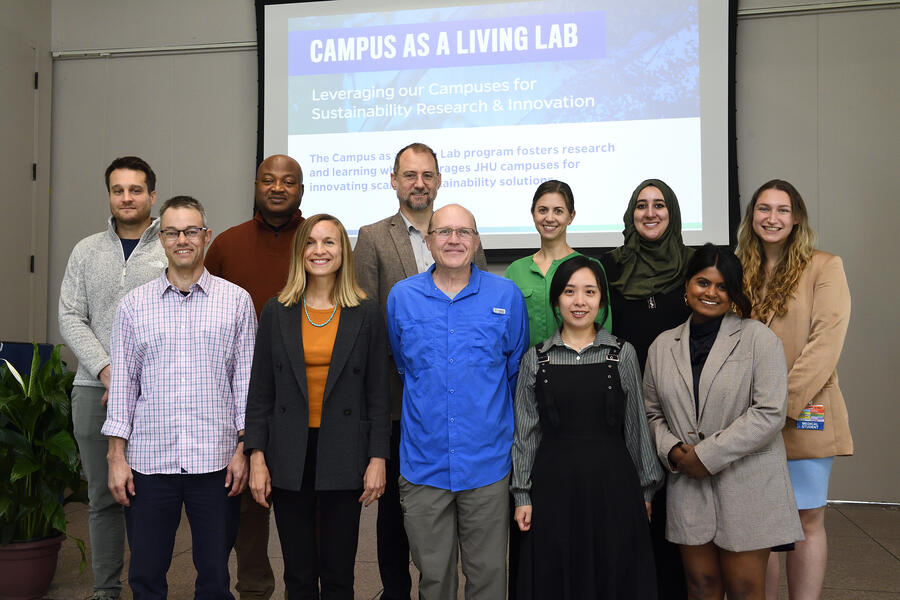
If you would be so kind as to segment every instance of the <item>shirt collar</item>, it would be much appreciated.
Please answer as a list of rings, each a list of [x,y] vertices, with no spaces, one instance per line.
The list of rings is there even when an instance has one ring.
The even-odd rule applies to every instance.
[[[402,211],[398,211],[405,225],[405,228],[408,234],[411,228],[418,233],[422,236],[423,240],[426,234],[418,230],[411,222]]]
[[[198,290],[202,291],[205,295],[209,295],[212,277],[205,267],[199,279],[190,286],[190,292]],[[169,289],[176,293],[181,294],[180,290],[168,280],[167,276],[168,266],[157,280],[157,287],[158,295],[163,296]]]
[[[478,293],[482,276],[481,269],[480,271],[473,261],[470,265],[471,269],[469,281],[465,287],[451,299],[455,301],[467,296]],[[434,281],[433,275],[437,264],[433,263],[425,272],[427,274],[427,279],[431,286],[431,291],[434,296],[446,298],[447,296],[443,291],[438,288]]]
[[[160,221],[159,217],[153,217],[147,229],[144,230],[139,238],[141,242],[145,242],[150,239],[156,237],[160,228]],[[116,240],[120,239],[116,231],[116,224],[115,219],[111,214],[107,219],[107,234]]]
[[[581,350],[583,352],[586,348],[595,347],[599,348],[603,346],[612,347],[618,346],[615,337],[603,328],[599,328],[593,341],[587,346]],[[541,350],[545,352],[549,351],[552,347],[557,346],[564,348],[572,349],[566,345],[561,336],[560,328],[557,328],[552,336],[541,344]]]

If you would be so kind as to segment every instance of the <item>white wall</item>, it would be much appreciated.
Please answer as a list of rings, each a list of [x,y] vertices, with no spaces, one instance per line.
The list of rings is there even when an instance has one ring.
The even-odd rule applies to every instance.
[[[897,343],[900,333],[894,300],[900,293],[895,261],[900,252],[896,226],[900,221],[900,204],[893,198],[900,132],[900,72],[897,37],[900,27],[900,9],[890,9],[739,20],[737,42],[737,137],[740,193],[743,207],[760,184],[776,176],[796,184],[809,206],[812,226],[818,233],[820,248],[842,256],[852,295],[852,317],[839,369],[840,383],[848,405],[856,455],[835,461],[829,497],[833,499],[900,501],[900,480],[897,476],[896,399],[898,386]]]
[[[896,40],[900,25],[900,10],[892,8],[739,19],[737,51],[737,126],[740,193],[745,202],[764,180],[779,176],[793,181],[807,200],[822,248],[842,255],[853,295],[853,317],[840,369],[857,450],[856,456],[836,461],[830,495],[832,499],[900,501],[900,482],[896,475],[896,414],[898,318],[889,302],[900,295],[893,261],[900,253],[896,224],[900,221],[891,176],[896,170],[900,87]],[[111,158],[127,152],[144,156],[158,173],[160,199],[179,193],[194,194],[208,206],[214,231],[247,219],[251,202],[256,126],[256,54],[251,52],[57,61],[54,66],[52,195],[48,338],[59,341],[55,308],[58,287],[69,251],[78,239],[100,229],[108,212],[101,174]],[[53,48],[59,50],[175,45],[255,40],[253,0],[127,0],[52,0]],[[740,9],[811,3],[804,0],[746,0]],[[394,200],[387,197],[385,215],[395,208]]]
[[[157,174],[157,204],[176,194],[194,195],[205,205],[214,234],[251,216],[256,153],[257,71],[255,50],[72,60],[56,60],[54,66],[52,182],[51,209],[48,338],[60,342],[57,323],[58,291],[69,253],[78,240],[105,227],[109,211],[103,175],[107,166],[114,157],[133,153],[147,160]],[[252,0],[157,0],[153,2],[112,0],[52,1],[52,46],[54,51],[184,45],[255,40],[255,19]]]

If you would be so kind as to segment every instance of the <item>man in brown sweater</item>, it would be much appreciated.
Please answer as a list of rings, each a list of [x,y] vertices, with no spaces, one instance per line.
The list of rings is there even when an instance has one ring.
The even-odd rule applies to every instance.
[[[300,165],[287,155],[274,155],[267,158],[259,165],[255,182],[255,213],[252,219],[226,230],[215,238],[206,254],[205,265],[209,273],[223,278],[247,290],[251,297],[258,317],[263,306],[268,299],[277,295],[285,284],[289,267],[291,246],[294,234],[303,220],[299,207],[304,189]],[[238,563],[236,588],[242,600],[270,598],[274,591],[274,576],[268,558],[269,510],[257,504],[247,490],[242,496],[239,532],[235,548]]]

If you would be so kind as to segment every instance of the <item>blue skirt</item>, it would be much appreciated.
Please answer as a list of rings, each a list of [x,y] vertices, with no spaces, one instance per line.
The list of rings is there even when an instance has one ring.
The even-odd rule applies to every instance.
[[[833,461],[833,457],[821,458],[788,460],[787,463],[798,509],[802,510],[816,508],[826,505],[829,477]]]

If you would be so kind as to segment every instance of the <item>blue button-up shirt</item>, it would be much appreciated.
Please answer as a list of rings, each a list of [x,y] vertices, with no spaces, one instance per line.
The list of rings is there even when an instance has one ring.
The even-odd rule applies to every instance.
[[[520,358],[528,346],[529,334],[526,308],[521,292],[512,281],[481,271],[472,264],[468,285],[451,299],[434,284],[433,268],[395,284],[389,295],[387,305],[387,320],[389,337],[396,365],[404,381],[400,452],[400,472],[409,482],[454,491],[471,489],[495,483],[504,477],[511,468],[510,451],[514,433],[513,400]]]

